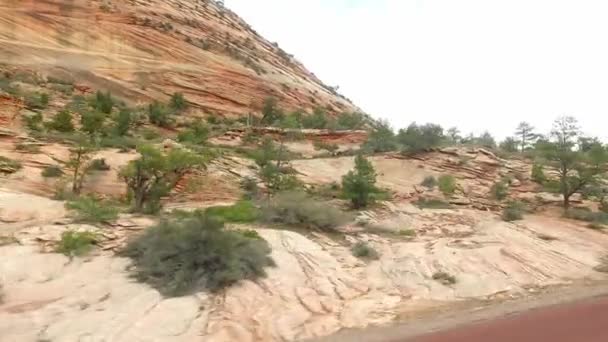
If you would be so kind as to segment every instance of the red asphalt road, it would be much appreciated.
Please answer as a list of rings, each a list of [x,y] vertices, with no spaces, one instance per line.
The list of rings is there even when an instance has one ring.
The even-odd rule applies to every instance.
[[[410,341],[415,342],[543,342],[608,342],[608,298],[598,298],[577,303],[534,310],[504,318],[474,324],[415,338]]]

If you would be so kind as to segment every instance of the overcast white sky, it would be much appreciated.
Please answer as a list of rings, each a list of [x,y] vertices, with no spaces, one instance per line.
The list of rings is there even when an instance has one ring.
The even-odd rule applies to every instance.
[[[411,121],[439,123],[445,127],[456,126],[464,132],[481,132],[487,130],[501,138],[511,134],[518,122],[526,119],[542,131],[549,130],[554,117],[565,114],[577,117],[587,133],[608,139],[608,1],[602,0],[258,0],[225,0],[226,5],[242,17],[269,40],[278,42],[287,52],[292,53],[327,84],[340,86],[340,91],[373,116],[388,119],[395,128],[407,126]]]

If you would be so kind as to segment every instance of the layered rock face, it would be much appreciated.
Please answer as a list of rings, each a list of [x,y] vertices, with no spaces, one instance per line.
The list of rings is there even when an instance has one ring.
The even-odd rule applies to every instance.
[[[102,1],[90,0],[5,0],[0,3],[0,62],[13,66],[39,71],[45,74],[74,80],[83,89],[106,89],[128,101],[148,102],[157,99],[165,100],[174,92],[182,92],[194,108],[193,112],[237,116],[259,111],[265,98],[274,96],[285,110],[310,109],[318,106],[325,107],[330,114],[358,110],[352,103],[324,84],[293,57],[274,44],[263,38],[233,12],[214,1],[162,0]]]

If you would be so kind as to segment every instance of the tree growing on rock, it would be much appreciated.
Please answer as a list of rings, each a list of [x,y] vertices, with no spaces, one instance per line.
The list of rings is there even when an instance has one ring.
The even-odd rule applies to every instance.
[[[149,145],[143,145],[137,148],[140,155],[138,159],[132,161],[120,171],[120,177],[126,182],[129,197],[131,200],[134,212],[153,212],[160,209],[159,199],[170,192],[187,173],[195,169],[204,167],[207,161],[205,157],[200,156],[184,149],[176,148],[167,153],[163,153],[158,149]]]
[[[72,192],[76,195],[80,195],[84,181],[92,155],[95,150],[94,146],[90,144],[86,138],[81,137],[76,140],[76,144],[70,150],[70,156],[66,166],[72,170]]]
[[[372,132],[370,132],[367,140],[363,146],[364,149],[372,153],[377,153],[393,151],[397,149],[397,141],[394,133],[388,122],[383,120],[380,120]]]
[[[362,155],[360,154],[355,157],[355,168],[342,177],[342,183],[343,193],[346,198],[350,199],[352,205],[355,209],[364,208],[373,200],[374,194],[378,192],[378,190],[375,185],[376,183],[376,174],[371,162]]]
[[[539,147],[541,152],[548,164],[556,169],[559,177],[559,189],[563,199],[563,205],[567,210],[570,206],[570,200],[572,195],[581,191],[586,187],[595,183],[600,175],[605,172],[608,165],[608,152],[602,145],[595,145],[586,152],[577,147],[578,138],[580,137],[580,132],[577,120],[572,117],[567,116],[559,118],[554,122],[550,141],[543,142]]]
[[[519,142],[519,146],[522,153],[536,141],[540,136],[534,132],[534,127],[529,124],[530,123],[525,122],[521,122],[516,129],[515,134],[518,138]]]
[[[518,150],[518,142],[515,138],[511,137],[508,137],[499,144],[499,148],[504,151],[507,152],[517,152]]]
[[[277,104],[277,99],[273,97],[269,97],[264,100],[262,111],[262,116],[261,123],[265,125],[271,125],[282,118],[284,116],[283,113]]]
[[[434,124],[417,125],[416,123],[412,123],[405,129],[401,129],[398,134],[397,138],[404,148],[406,152],[418,152],[439,146],[442,142],[444,138],[443,129],[441,126]]]
[[[450,143],[457,144],[461,142],[462,138],[460,134],[460,132],[457,127],[452,127],[448,129],[446,135]]]

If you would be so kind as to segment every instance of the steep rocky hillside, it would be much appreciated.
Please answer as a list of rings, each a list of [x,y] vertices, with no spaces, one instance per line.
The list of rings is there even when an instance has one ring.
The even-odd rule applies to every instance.
[[[16,67],[75,81],[80,88],[106,89],[128,102],[149,102],[154,99],[166,100],[171,93],[182,92],[195,112],[234,116],[259,111],[265,98],[272,96],[287,110],[302,108],[309,111],[316,106],[324,107],[330,113],[357,110],[352,103],[321,82],[317,77],[275,43],[268,41],[230,10],[211,0],[102,0],[5,0],[0,3],[0,62]]]

